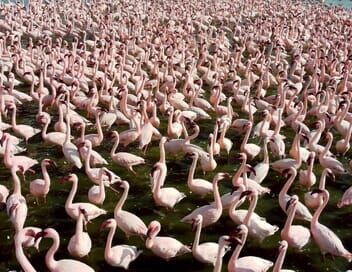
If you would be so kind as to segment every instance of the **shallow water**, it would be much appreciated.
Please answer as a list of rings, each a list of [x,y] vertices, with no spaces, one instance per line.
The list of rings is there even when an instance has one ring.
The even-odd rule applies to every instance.
[[[137,177],[111,162],[109,155],[109,151],[113,144],[105,140],[103,146],[97,149],[109,162],[109,168],[125,179],[129,181],[131,186],[130,193],[124,208],[140,216],[146,224],[153,220],[159,220],[162,225],[161,235],[167,235],[172,236],[189,245],[193,242],[194,233],[189,225],[178,221],[196,207],[212,201],[211,195],[202,200],[189,193],[186,184],[188,171],[191,161],[182,157],[173,158],[167,155],[168,174],[166,181],[166,186],[173,186],[187,194],[187,198],[177,205],[173,212],[154,206],[149,186],[149,172],[152,166],[159,158],[158,142],[154,142],[149,148],[146,157],[146,165],[136,167]],[[71,188],[70,184],[59,184],[58,179],[70,170],[64,162],[61,149],[41,143],[41,137],[37,135],[31,139],[28,146],[27,155],[40,160],[44,158],[51,158],[58,162],[59,168],[49,170],[52,181],[51,190],[47,198],[47,202],[36,205],[33,198],[28,195],[28,182],[41,175],[28,176],[26,182],[22,182],[23,195],[26,195],[29,209],[26,226],[52,227],[59,231],[61,238],[60,249],[56,255],[57,259],[70,258],[67,251],[67,244],[75,229],[75,223],[66,215],[64,207],[65,200]],[[175,258],[171,262],[166,262],[152,254],[149,250],[145,248],[142,241],[136,237],[127,240],[122,232],[117,231],[113,244],[128,244],[135,245],[144,250],[143,254],[131,264],[130,271],[193,271],[198,272],[212,271],[212,267],[200,264],[190,254]],[[331,196],[329,204],[322,216],[321,221],[335,231],[345,244],[347,248],[351,248],[352,242],[352,236],[350,231],[352,227],[351,208],[336,209],[336,202],[350,183],[350,176],[339,176],[334,184],[328,181],[327,186]],[[302,252],[288,251],[284,267],[300,271],[344,271],[348,268],[352,268],[343,258],[332,259],[328,257],[323,260],[318,248],[312,241]],[[124,271],[108,266],[104,260],[104,249],[107,232],[99,229],[100,224],[106,219],[113,217],[113,210],[121,194],[117,194],[108,189],[107,197],[103,207],[108,211],[108,215],[97,218],[88,227],[88,231],[92,240],[92,250],[88,257],[81,259],[99,271]],[[286,179],[271,171],[262,185],[269,186],[272,190],[271,194],[259,199],[256,212],[267,219],[270,223],[277,224],[281,229],[284,224],[286,217],[279,207],[277,196]],[[12,243],[13,231],[5,211],[0,213],[0,252],[0,271],[16,270],[20,269],[16,261]],[[267,238],[261,245],[249,239],[240,256],[252,255],[259,256],[274,261],[277,255],[277,249],[280,236],[278,232],[274,236]],[[203,231],[200,241],[216,241],[220,235],[227,234],[234,225],[225,211],[219,222]],[[232,174],[239,164],[232,159],[238,152],[242,136],[235,135],[231,130],[227,136],[235,143],[228,160],[224,153],[221,158],[217,158],[218,165],[216,172],[227,171]],[[32,249],[27,252],[30,260],[39,271],[46,271],[44,260],[45,254],[51,242],[45,239],[41,244],[39,253]],[[79,187],[75,202],[81,201],[86,203],[88,190],[92,184],[85,175],[83,171],[75,171],[79,176]],[[21,109],[18,115],[23,117],[17,122],[29,124],[33,122],[37,109],[30,104]],[[208,135],[212,130],[213,122],[200,122],[201,133],[196,142],[205,147]],[[4,184],[12,188],[10,174],[1,164],[0,177]],[[304,191],[296,183],[291,190],[290,194],[298,194],[302,200]],[[291,145],[293,134],[290,129],[282,129],[287,138],[287,149]],[[230,190],[230,182],[225,181],[221,183],[221,192],[226,192]],[[319,179],[321,167],[317,163],[313,169]],[[130,146],[129,151],[141,156],[140,152],[135,146]],[[166,129],[164,120],[160,129],[163,134]],[[210,181],[214,173],[209,173],[204,177]],[[202,173],[198,170],[194,176],[201,177]],[[231,252],[224,259],[226,264]],[[121,131],[128,127],[117,127]],[[255,165],[261,158],[250,164]],[[343,162],[347,165],[347,160],[343,158]],[[297,220],[294,224],[303,224]],[[41,170],[36,167],[37,173]],[[308,228],[309,224],[303,223]]]

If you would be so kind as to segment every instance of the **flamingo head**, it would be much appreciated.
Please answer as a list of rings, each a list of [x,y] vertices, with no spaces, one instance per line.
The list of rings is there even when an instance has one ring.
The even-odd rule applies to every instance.
[[[88,214],[86,210],[83,208],[79,207],[79,212],[84,216],[84,220],[87,222],[89,222]]]
[[[249,196],[253,194],[253,191],[249,190],[246,190],[242,192],[240,196],[240,199],[245,198],[243,197]]]
[[[195,219],[194,217],[192,220],[192,230],[194,231],[199,224],[202,224],[203,218],[204,217],[200,214],[198,214]]]
[[[35,238],[35,242],[36,242],[40,239],[44,237],[49,233],[47,232],[44,230],[45,231],[41,231],[37,233],[36,234],[34,238]]]
[[[334,174],[331,169],[327,168],[326,169],[327,173],[327,177],[328,175],[334,183],[336,180],[336,178]]]
[[[33,229],[29,228],[31,229],[27,229],[25,235],[25,236],[32,237],[35,241],[34,247],[39,253],[39,246],[41,239],[42,238],[35,239],[37,234],[37,232]]]
[[[324,192],[324,190],[317,188],[316,188],[312,190],[310,194],[312,195],[315,194],[320,194]]]
[[[71,182],[76,178],[78,177],[76,175],[71,173],[72,174],[69,174],[63,177],[58,181],[62,184],[65,183],[63,182],[71,181]]]
[[[43,161],[46,166],[50,166],[51,165],[57,167],[57,166],[56,162],[50,159],[44,159],[44,161]]]
[[[246,171],[252,173],[255,177],[256,175],[256,169],[255,171],[254,167],[250,166],[252,165],[246,164]]]
[[[112,228],[112,227],[116,226],[116,222],[115,219],[109,219],[105,221],[101,224],[100,229],[101,230],[108,228]]]
[[[296,174],[296,169],[292,167],[289,168],[284,170],[283,169],[282,173],[285,178],[287,178],[292,175],[294,175],[295,172]]]
[[[283,240],[279,242],[279,252],[280,252],[287,249],[288,245],[287,241],[285,240]]]
[[[233,158],[238,161],[242,162],[242,161],[247,159],[247,157],[245,153],[239,153],[239,155],[238,155]]]
[[[286,211],[288,211],[289,207],[293,205],[297,204],[298,200],[298,196],[297,195],[293,195],[290,199],[291,200],[287,201],[285,208]]]
[[[217,173],[214,178],[218,181],[226,179],[229,180],[230,178],[230,177],[229,173],[225,173],[222,172],[218,173]]]
[[[116,131],[111,131],[107,134],[106,138],[107,136],[107,139],[114,139],[118,136],[118,132]]]
[[[148,227],[147,236],[148,239],[152,239],[154,237],[159,233],[161,226],[159,222],[157,221],[152,221],[149,225]]]
[[[3,146],[4,142],[9,139],[9,134],[8,133],[4,133],[0,140],[1,145]]]

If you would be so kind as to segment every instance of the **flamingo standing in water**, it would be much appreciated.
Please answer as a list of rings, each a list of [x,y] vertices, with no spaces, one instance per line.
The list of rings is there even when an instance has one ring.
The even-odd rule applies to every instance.
[[[110,265],[116,267],[122,267],[128,271],[130,263],[137,259],[142,252],[143,251],[136,249],[138,248],[134,246],[124,245],[119,245],[112,247],[112,241],[116,231],[117,226],[115,219],[109,219],[101,224],[101,229],[106,228],[110,229],[106,243],[104,257],[106,262]]]
[[[64,272],[71,271],[94,272],[94,269],[87,265],[81,262],[74,260],[69,259],[55,260],[54,256],[58,249],[60,245],[60,237],[56,230],[52,228],[48,228],[40,232],[36,233],[36,239],[41,238],[49,238],[53,240],[53,244],[52,245],[46,254],[45,259],[46,265],[51,272]]]

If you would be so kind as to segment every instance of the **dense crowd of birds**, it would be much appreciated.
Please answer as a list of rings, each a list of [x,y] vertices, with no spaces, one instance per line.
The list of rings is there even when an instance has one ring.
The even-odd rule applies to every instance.
[[[350,174],[343,162],[349,151],[352,131],[351,99],[352,95],[352,12],[341,8],[329,8],[316,3],[272,0],[226,1],[201,0],[195,1],[72,1],[62,0],[53,2],[31,1],[27,4],[0,4],[0,150],[4,165],[11,173],[13,186],[0,185],[0,199],[13,226],[16,259],[25,272],[37,271],[26,255],[25,248],[38,246],[45,237],[53,240],[44,260],[49,271],[95,271],[79,259],[88,255],[94,246],[86,224],[108,213],[104,206],[107,190],[122,192],[114,210],[114,217],[103,222],[101,229],[108,229],[104,258],[110,266],[126,268],[143,253],[133,245],[112,245],[117,228],[127,237],[138,236],[145,241],[145,249],[166,260],[189,253],[199,262],[213,265],[215,272],[222,271],[224,254],[234,248],[227,265],[228,271],[284,271],[282,267],[287,249],[292,247],[297,255],[309,243],[316,243],[323,255],[329,254],[351,261],[352,255],[333,230],[334,226],[326,226],[318,221],[330,199],[325,180]],[[188,192],[182,192],[165,184],[168,173],[167,161],[187,157],[190,164],[187,185],[190,192],[201,200],[213,196],[213,202],[196,208],[179,220],[194,227],[195,237],[192,247],[171,236],[159,236],[162,226],[156,215],[148,225],[139,216],[124,209],[133,182],[111,170],[113,164],[126,168],[133,178],[136,169],[146,162],[149,147],[159,145],[160,160],[151,162],[149,183],[152,197],[148,204],[171,214],[180,201],[187,201]],[[38,204],[45,207],[46,198],[56,198],[50,192],[52,170],[47,170],[58,163],[54,159],[46,158],[39,162],[25,150],[31,145],[31,138],[38,134],[48,147],[58,146],[65,161],[72,169],[59,181],[72,186],[64,207],[68,216],[76,222],[76,229],[67,246],[68,253],[76,259],[56,259],[55,255],[61,243],[58,229],[27,226],[28,210],[35,210]],[[265,184],[270,170],[287,179],[278,196],[278,205],[288,216],[281,230],[256,213],[255,208],[272,189]],[[271,235],[280,235],[279,254],[275,261],[253,256],[239,256],[248,239],[261,242]],[[228,214],[233,223],[231,229],[219,234],[217,242],[200,243],[201,232],[207,232],[207,227],[221,221]],[[80,182],[77,173],[84,173],[92,183],[86,203],[74,201]],[[23,117],[18,113],[29,105],[39,110],[30,124],[18,124]],[[205,122],[214,127],[206,146],[199,145],[201,126]],[[218,164],[232,163],[232,157],[241,163],[234,173],[218,172]],[[342,208],[352,203],[352,187],[342,193],[336,207]],[[23,184],[19,179],[28,180],[28,174],[40,162],[42,177]],[[221,196],[218,185],[229,179],[233,188]],[[104,158],[100,149],[104,142],[111,147],[110,158]],[[295,134],[290,148],[282,129]],[[323,168],[318,185],[314,169],[318,163]],[[213,173],[212,182],[197,174],[197,168],[203,173]],[[295,181],[298,189],[303,198],[289,192]],[[31,196],[23,196],[21,186],[28,188]],[[248,209],[238,209],[247,199],[249,204]],[[240,146],[233,142],[234,136],[242,138]],[[86,134],[86,129],[94,130],[93,134]]]

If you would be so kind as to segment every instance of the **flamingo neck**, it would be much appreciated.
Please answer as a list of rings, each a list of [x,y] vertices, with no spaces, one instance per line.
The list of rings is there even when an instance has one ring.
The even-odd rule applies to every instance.
[[[17,127],[16,120],[16,107],[14,107],[12,113],[11,124],[12,122],[12,127],[15,128]]]
[[[264,156],[263,163],[268,164],[269,164],[269,160],[268,149],[268,145],[267,147],[268,142],[266,140],[264,143],[264,149],[263,147],[264,151]]]
[[[282,268],[286,253],[287,249],[286,248],[281,250],[280,250],[279,254],[274,265],[273,272],[279,272],[283,271],[280,269]]]
[[[115,213],[119,212],[121,211],[124,204],[127,198],[129,190],[129,186],[125,186],[127,187],[125,188],[123,194],[117,204],[115,208]]]
[[[44,164],[41,166],[42,170],[43,178],[45,182],[45,189],[48,190],[50,186],[50,177],[47,170],[46,166]]]
[[[329,136],[328,142],[323,151],[322,153],[321,151],[320,158],[321,158],[325,157],[327,154],[332,144],[332,140],[333,140],[331,136]]]
[[[16,258],[23,270],[27,272],[36,272],[35,268],[32,265],[24,254],[22,246],[21,241],[20,242],[16,236],[17,239],[15,241],[15,250]]]
[[[117,150],[119,143],[119,137],[118,133],[115,134],[116,138],[114,144],[110,152],[110,156],[113,157],[117,154],[116,150]]]
[[[112,252],[111,251],[113,238],[115,234],[116,230],[116,225],[114,225],[110,228],[106,243],[105,250],[105,254],[104,252],[105,258],[110,256]]]
[[[84,163],[85,163],[85,169],[86,173],[90,172],[91,170],[90,161],[91,157],[92,149],[91,145],[88,145],[87,155],[86,159]]]
[[[45,140],[47,137],[47,130],[50,122],[49,121],[45,123],[43,128],[42,131],[42,138]]]
[[[197,228],[194,240],[192,247],[192,252],[196,253],[195,252],[197,251],[199,244],[201,231],[202,225],[203,224],[199,223],[197,224]]]
[[[99,141],[103,141],[104,136],[103,133],[100,120],[99,115],[100,114],[96,114],[96,126],[98,135]]]
[[[218,181],[216,178],[213,182],[213,192],[215,204],[217,210],[222,210],[222,205],[221,198],[219,192],[218,185]]]
[[[83,232],[83,225],[84,215],[81,213],[80,212],[78,219],[77,217],[75,232],[76,238],[77,240],[81,240],[81,239]]]
[[[311,223],[311,227],[318,224],[319,223],[318,221],[320,216],[322,212],[326,206],[329,200],[329,196],[327,194],[325,198],[323,196],[323,202],[314,213],[313,216]]]
[[[233,267],[234,268],[236,264],[236,262],[239,256],[245,242],[247,237],[247,232],[244,232],[241,238],[242,245],[240,244],[237,245],[228,263],[228,271],[234,271]]]
[[[195,157],[192,162],[191,166],[189,170],[188,178],[187,182],[188,186],[192,185],[193,184],[193,180],[196,166],[197,164],[198,159],[199,158]]]
[[[232,184],[235,186],[237,186],[239,178],[240,178],[243,171],[246,165],[246,160],[243,160],[240,167],[239,168],[235,174],[232,179]]]
[[[71,131],[70,122],[70,118],[67,118],[66,123],[66,129],[67,127],[66,131],[65,144],[66,144],[70,143]]]
[[[161,188],[161,184],[164,183],[166,177],[167,171],[167,169],[165,165],[164,165],[159,168],[159,174],[156,181],[155,185],[153,187],[153,197],[159,199],[160,197],[161,191],[160,193]]]
[[[250,201],[250,205],[245,218],[244,219],[243,224],[244,224],[248,227],[249,227],[249,223],[256,207],[258,198],[258,195],[255,193],[252,197]]]
[[[297,207],[297,204],[294,204],[291,208],[287,216],[287,217],[283,230],[282,228],[282,233],[288,234],[290,230],[290,228],[293,222]]]
[[[16,194],[21,195],[21,185],[20,180],[15,170],[12,168],[11,172],[13,179],[13,185],[14,189],[13,194]]]
[[[281,198],[284,198],[285,195],[287,195],[287,193],[293,182],[296,176],[297,175],[291,175],[283,187],[279,194],[280,199]]]
[[[78,186],[78,182],[75,178],[72,182],[72,187],[68,197],[66,201],[65,206],[66,208],[70,208],[72,206],[73,200],[76,194]]]
[[[53,235],[49,238],[52,238],[53,242],[52,246],[50,248],[47,253],[45,257],[45,261],[47,266],[49,269],[49,270],[53,271],[57,263],[57,262],[54,258],[54,256],[58,249],[60,244],[59,236],[56,231],[55,233],[51,234]]]
[[[240,152],[244,152],[245,145],[247,144],[251,131],[251,128],[247,128],[249,129],[247,130],[244,138],[241,144],[240,150],[242,151]]]
[[[219,246],[217,254],[215,266],[213,272],[221,272],[222,268],[223,258],[225,247],[224,243],[220,243]]]
[[[166,160],[165,153],[165,146],[162,142],[159,146],[160,148],[160,157],[159,162],[165,164]]]

